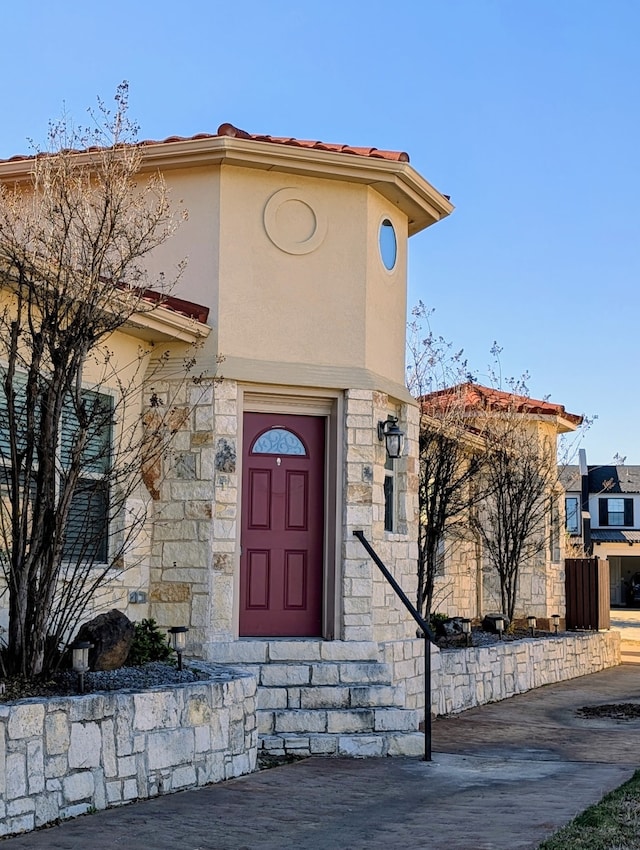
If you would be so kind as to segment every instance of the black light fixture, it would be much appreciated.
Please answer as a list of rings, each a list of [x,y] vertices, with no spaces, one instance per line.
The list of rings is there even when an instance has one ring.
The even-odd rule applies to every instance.
[[[527,618],[527,623],[531,634],[533,638],[537,623],[536,617],[530,614]]]
[[[72,669],[78,674],[79,680],[79,687],[80,693],[84,693],[84,678],[85,674],[90,669],[88,660],[89,652],[93,645],[88,641],[81,641],[77,640],[71,645],[72,653]]]
[[[178,669],[180,672],[183,668],[182,661],[182,654],[186,648],[186,633],[190,630],[186,627],[182,626],[175,626],[168,629],[168,633],[170,634],[172,647],[176,653],[178,661]]]
[[[560,619],[560,615],[558,614],[552,614],[551,616],[552,624],[554,628],[556,636],[558,633],[558,631]]]
[[[398,417],[388,416],[387,421],[379,421],[377,427],[378,435],[378,439],[386,444],[386,451],[389,458],[394,459],[401,457],[403,447],[403,443],[405,434],[398,426]]]
[[[471,643],[471,620],[468,618],[462,618],[461,623],[462,631],[465,636],[466,646],[469,647]]]

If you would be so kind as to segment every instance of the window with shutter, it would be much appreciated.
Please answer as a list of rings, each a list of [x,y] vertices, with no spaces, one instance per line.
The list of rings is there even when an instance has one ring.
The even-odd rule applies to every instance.
[[[618,527],[633,526],[633,498],[617,498],[605,498],[599,499],[599,524],[604,527],[611,526]]]
[[[112,433],[114,401],[110,395],[86,390],[81,396],[89,427],[81,459],[81,472],[72,501],[65,535],[64,556],[67,560],[105,563],[108,557],[109,505],[108,475],[112,460]],[[69,471],[80,428],[78,413],[69,402],[63,409],[58,445],[59,465],[61,479]],[[5,393],[0,391],[0,489],[6,497],[11,469],[8,408]],[[16,414],[14,418],[20,432],[26,431],[26,381],[21,375],[15,375],[13,381]]]

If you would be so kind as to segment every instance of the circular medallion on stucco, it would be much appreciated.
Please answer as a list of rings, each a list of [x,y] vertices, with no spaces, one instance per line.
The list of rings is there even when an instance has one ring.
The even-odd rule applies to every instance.
[[[281,250],[290,254],[304,254],[312,252],[320,246],[326,234],[327,226],[326,217],[306,199],[304,190],[288,188],[277,191],[266,204],[264,212],[264,226],[269,239]]]

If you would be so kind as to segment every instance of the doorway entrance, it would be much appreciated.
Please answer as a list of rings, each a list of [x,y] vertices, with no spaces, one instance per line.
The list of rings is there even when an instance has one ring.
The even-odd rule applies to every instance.
[[[322,631],[325,448],[325,417],[264,413],[244,413],[240,581],[240,636],[269,637],[319,637]]]

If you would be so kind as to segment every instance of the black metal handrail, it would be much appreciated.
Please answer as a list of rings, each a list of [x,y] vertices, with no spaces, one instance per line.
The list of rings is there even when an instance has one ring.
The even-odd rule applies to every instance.
[[[425,706],[424,733],[425,731],[424,760],[431,761],[432,755],[431,741],[432,735],[431,708],[431,657],[430,644],[435,642],[435,637],[429,625],[418,612],[392,574],[379,557],[361,530],[354,530],[353,534],[361,543],[385,577],[420,628],[424,641],[424,684]]]

